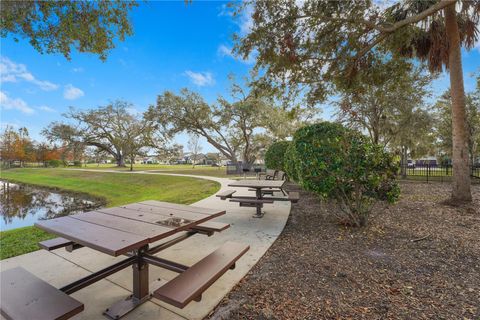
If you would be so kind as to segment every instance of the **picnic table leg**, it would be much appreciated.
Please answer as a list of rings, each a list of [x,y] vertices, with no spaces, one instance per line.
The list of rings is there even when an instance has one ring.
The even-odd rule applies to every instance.
[[[148,245],[139,249],[134,253],[137,259],[133,266],[133,293],[125,299],[114,304],[103,313],[111,319],[119,319],[137,307],[151,298],[149,291],[149,266],[147,262],[143,260],[142,255],[148,252]]]
[[[141,300],[145,297],[149,295],[149,265],[141,258],[139,258],[137,263],[133,264],[133,297]]]
[[[259,218],[263,217],[263,214],[261,210],[263,206],[263,204],[261,203],[257,203],[256,206],[256,214],[252,217]],[[262,198],[262,192],[261,188],[256,188],[256,198],[257,200],[261,200]]]

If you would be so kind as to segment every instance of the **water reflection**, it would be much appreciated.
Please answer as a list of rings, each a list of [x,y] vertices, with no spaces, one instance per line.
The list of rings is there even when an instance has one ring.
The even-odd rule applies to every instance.
[[[2,219],[0,219],[0,230],[6,230],[20,227],[33,225],[37,220],[44,219],[49,219],[66,215],[88,211],[101,207],[104,204],[93,198],[89,198],[88,196],[62,192],[57,192],[44,188],[27,185],[10,183],[8,182],[0,181],[0,212]]]

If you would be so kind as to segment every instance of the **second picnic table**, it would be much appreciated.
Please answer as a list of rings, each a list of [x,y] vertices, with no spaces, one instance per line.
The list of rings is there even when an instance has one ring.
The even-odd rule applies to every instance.
[[[263,196],[265,189],[272,190],[283,190],[284,185],[286,181],[284,180],[258,180],[239,180],[228,184],[228,186],[235,187],[243,187],[253,189],[255,190],[255,197],[247,196],[236,196],[229,201],[239,202],[241,206],[249,206],[256,207],[256,213],[254,217],[258,217],[259,218],[263,216],[262,209],[264,203],[273,203],[274,200],[289,200],[286,198],[276,198],[270,197],[266,198]]]
[[[228,224],[210,222],[210,220],[224,214],[225,210],[198,207],[155,201],[144,201],[114,208],[99,209],[89,212],[47,220],[38,221],[34,226],[62,237],[39,243],[44,249],[51,250],[64,247],[69,251],[85,246],[112,256],[126,255],[127,258],[59,289],[54,288],[21,268],[10,270],[2,279],[2,290],[8,290],[9,294],[2,298],[1,308],[2,314],[14,319],[26,318],[65,319],[83,310],[83,304],[67,296],[129,266],[133,266],[133,290],[132,295],[108,308],[104,314],[112,319],[118,319],[149,299],[153,296],[177,307],[182,308],[193,300],[199,301],[203,292],[230,268],[234,267],[237,260],[249,249],[249,245],[227,242],[221,247],[191,267],[153,255],[199,233],[210,235],[228,228]],[[149,289],[149,264],[179,273],[180,275],[166,283],[151,295]],[[177,236],[152,247],[148,245],[173,235]],[[23,303],[25,299],[36,303]]]

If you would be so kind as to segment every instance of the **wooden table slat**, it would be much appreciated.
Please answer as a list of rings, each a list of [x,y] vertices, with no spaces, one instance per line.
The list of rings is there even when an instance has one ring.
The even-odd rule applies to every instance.
[[[142,222],[118,216],[108,214],[97,211],[88,212],[72,215],[69,217],[76,219],[110,228],[134,234],[148,238],[150,243],[167,237],[177,232],[174,229],[154,224]]]
[[[215,215],[222,211],[223,210],[209,208],[199,207],[187,205],[179,204],[164,202],[153,200],[146,200],[148,201],[143,201],[136,204],[141,204],[163,208],[176,209],[180,211],[186,211],[195,213],[199,213],[209,215]]]
[[[191,213],[183,211],[179,212],[173,209],[166,209],[144,206],[146,205],[136,205],[140,208],[135,210],[136,206],[132,205],[127,205],[129,206],[104,209],[97,209],[97,211],[111,215],[144,222],[171,228],[176,230],[177,232],[189,229],[196,225],[197,225],[216,217],[216,215],[204,215]],[[222,212],[217,215],[224,214],[224,212]]]
[[[36,222],[35,226],[49,232],[53,233],[82,245],[86,246],[113,256],[117,256],[146,245],[150,240],[146,237],[137,235],[87,222],[72,218],[67,216],[48,220],[41,220]]]
[[[225,210],[220,210],[214,211],[212,210],[210,214],[206,214],[186,211],[173,208],[165,208],[143,204],[137,204],[135,203],[119,207],[122,208],[137,211],[143,212],[147,212],[168,217],[176,216],[184,219],[196,221],[201,220],[208,220],[215,217],[225,214]]]

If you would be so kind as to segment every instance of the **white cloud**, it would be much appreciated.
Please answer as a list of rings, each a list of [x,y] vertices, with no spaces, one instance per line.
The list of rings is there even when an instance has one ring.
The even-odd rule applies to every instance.
[[[32,114],[36,111],[35,110],[28,106],[28,104],[23,100],[19,98],[10,98],[5,92],[1,91],[0,92],[0,105],[2,109],[9,110],[16,110],[20,111],[25,114]]]
[[[252,16],[253,12],[253,8],[252,5],[246,5],[239,16],[237,20],[237,24],[239,25],[240,29],[240,35],[243,36],[247,35],[251,30],[253,26],[253,20]]]
[[[220,56],[225,57],[225,56],[229,57],[246,64],[251,64],[255,63],[255,54],[256,53],[252,52],[247,59],[242,59],[241,57],[235,56],[231,48],[223,44],[218,47],[217,51]]]
[[[211,73],[209,72],[195,72],[188,70],[185,73],[195,85],[200,86],[206,86],[213,85],[215,82]]]
[[[218,53],[222,56],[228,56],[234,58],[235,58],[232,51],[232,48],[226,47],[228,46],[221,44],[218,48]]]
[[[126,108],[126,110],[129,114],[134,116],[142,114],[140,113],[142,112],[138,110],[135,106],[131,106],[131,107]]]
[[[226,4],[222,4],[219,9],[219,10],[218,16],[227,16],[232,17],[233,15],[233,9]]]
[[[45,91],[50,91],[58,89],[58,85],[48,81],[36,79],[27,69],[27,67],[23,64],[19,64],[12,61],[6,57],[2,56],[0,59],[0,76],[1,82],[15,82],[26,81],[38,86],[41,89]]]
[[[20,127],[21,126],[17,123],[7,122],[1,122],[0,124],[0,128],[3,130],[7,128],[8,127],[12,127],[10,128],[16,129]]]
[[[85,71],[84,70],[82,67],[74,67],[76,68],[72,68],[72,71],[76,73],[80,73]]]
[[[64,88],[64,92],[63,94],[64,98],[70,100],[74,100],[84,96],[84,92],[80,89],[75,87],[71,84],[67,84]]]
[[[58,89],[59,86],[56,84],[52,83],[48,81],[41,81],[34,79],[32,82],[40,87],[42,90],[47,91],[52,91]]]
[[[49,112],[56,112],[56,110],[47,106],[41,106],[37,109],[44,111]]]
[[[239,27],[239,33],[242,37],[248,34],[253,26],[253,20],[252,15],[254,11],[253,6],[250,4],[245,5],[236,3],[233,7],[226,4],[221,5],[218,10],[219,10],[218,17],[230,17],[235,24]],[[238,11],[241,6],[241,10],[239,13]]]

